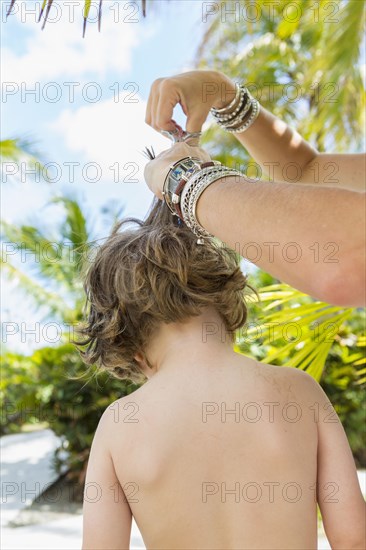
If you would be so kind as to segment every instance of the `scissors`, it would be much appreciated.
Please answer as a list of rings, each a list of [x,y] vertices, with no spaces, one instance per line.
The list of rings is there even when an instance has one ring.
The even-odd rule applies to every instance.
[[[193,133],[182,130],[181,130],[177,128],[172,132],[163,130],[162,129],[161,134],[171,139],[173,145],[178,142],[186,142],[190,140],[191,139],[197,139],[199,140],[202,134],[202,132],[193,132]]]
[[[191,133],[184,130],[179,130],[178,128],[172,132],[162,130],[160,133],[165,136],[171,139],[173,145],[178,142],[186,142],[191,139],[200,139],[202,132],[197,132]],[[145,150],[141,152],[148,160],[152,160],[156,157],[153,147],[149,148],[145,146]]]

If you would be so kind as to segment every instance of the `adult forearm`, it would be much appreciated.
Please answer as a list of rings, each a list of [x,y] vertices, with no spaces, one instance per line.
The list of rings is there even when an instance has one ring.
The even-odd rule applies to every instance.
[[[347,306],[362,306],[365,302],[365,195],[342,189],[337,189],[266,182],[251,182],[242,177],[231,176],[217,181],[206,189],[199,200],[197,207],[197,217],[202,226],[240,254],[277,278],[321,300]]]
[[[247,150],[261,168],[262,172],[270,181],[283,182],[294,182],[301,183],[305,174],[305,168],[318,154],[316,150],[308,143],[293,129],[284,122],[262,107],[261,108],[260,114],[254,123],[244,132],[235,135],[238,140]]]
[[[262,107],[259,115],[255,122],[245,131],[235,135],[238,140],[248,151],[262,170],[256,176],[264,175],[270,181],[341,188],[362,192],[366,190],[365,176],[366,170],[366,157],[363,153],[353,154],[319,153],[294,130],[281,120]]]

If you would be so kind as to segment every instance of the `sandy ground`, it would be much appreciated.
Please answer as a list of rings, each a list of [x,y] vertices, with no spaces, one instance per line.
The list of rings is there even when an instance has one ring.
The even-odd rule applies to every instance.
[[[50,503],[46,506],[36,506],[31,502],[59,477],[52,471],[52,454],[58,443],[58,439],[51,430],[46,429],[28,433],[5,436],[0,439],[1,461],[1,546],[2,550],[80,550],[81,546],[82,526],[82,507],[76,504],[71,507],[69,502],[67,507]],[[145,549],[142,538],[135,523],[133,523],[131,542],[131,549]],[[318,545],[319,550],[329,550],[330,546],[325,537],[320,533]],[[366,494],[366,472],[362,471],[359,475],[362,492]]]

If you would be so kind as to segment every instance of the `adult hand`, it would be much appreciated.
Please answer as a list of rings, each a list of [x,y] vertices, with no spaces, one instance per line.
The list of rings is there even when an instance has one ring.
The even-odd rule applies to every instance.
[[[198,146],[193,146],[185,142],[177,142],[172,147],[156,156],[153,160],[149,161],[145,167],[144,172],[145,181],[150,189],[159,199],[163,199],[163,184],[172,164],[186,157],[195,157],[203,161],[210,161],[211,159],[208,153]]]
[[[148,99],[145,122],[158,131],[164,130],[172,132],[177,128],[182,129],[172,118],[174,108],[178,103],[187,117],[186,130],[191,133],[200,131],[212,107],[221,108],[229,104],[235,96],[235,83],[221,72],[213,71],[197,70],[177,75],[172,77],[160,78],[153,82]]]

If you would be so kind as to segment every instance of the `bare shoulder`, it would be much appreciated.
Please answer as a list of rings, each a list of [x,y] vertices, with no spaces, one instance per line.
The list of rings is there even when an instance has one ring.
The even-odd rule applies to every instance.
[[[138,416],[141,410],[141,396],[138,389],[134,392],[115,400],[107,407],[103,413],[99,423],[106,433],[113,434],[113,430],[118,426],[125,424],[133,424],[138,422]]]
[[[280,385],[285,388],[295,396],[304,401],[310,402],[315,401],[320,402],[323,404],[329,401],[325,393],[319,383],[309,374],[305,371],[297,368],[282,366],[277,366],[264,363],[258,363],[259,367],[262,370],[261,374],[271,380],[278,385]]]
[[[305,386],[307,385],[312,386],[312,385],[319,386],[318,382],[309,374],[305,371],[297,368],[292,367],[284,366],[273,365],[265,363],[258,363],[264,370],[267,374],[282,378],[284,380],[288,380],[294,383]]]

